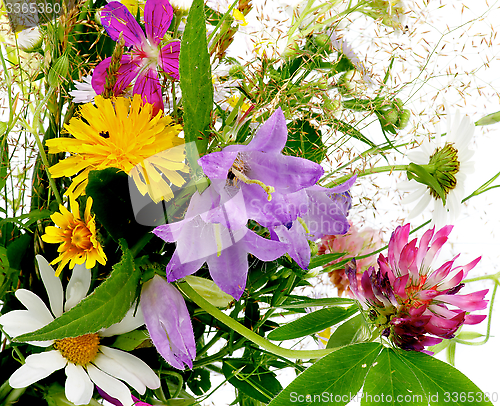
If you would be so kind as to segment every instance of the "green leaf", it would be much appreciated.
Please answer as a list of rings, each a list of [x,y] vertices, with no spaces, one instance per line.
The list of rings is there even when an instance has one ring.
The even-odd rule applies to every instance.
[[[329,298],[313,299],[308,297],[296,296],[289,296],[283,303],[278,306],[281,308],[303,308],[319,306],[336,306],[357,303],[354,299],[334,297],[333,298]]]
[[[363,341],[369,337],[369,333],[363,316],[361,313],[356,316],[350,319],[338,327],[331,336],[327,344],[327,348],[336,348],[352,344]]]
[[[386,348],[377,343],[360,343],[347,346],[335,351],[318,361],[301,374],[272,401],[268,406],[308,405],[312,404],[331,405],[345,405],[355,398],[362,384],[361,405],[424,405],[439,406],[492,405],[483,392],[463,374],[448,364],[423,353],[398,349]]]
[[[500,111],[493,113],[487,115],[483,117],[474,124],[477,126],[481,126],[495,124],[499,122],[500,122]]]
[[[0,221],[0,226],[6,223],[13,223],[23,228],[27,228],[36,221],[44,219],[49,218],[53,212],[46,209],[42,210],[36,209],[28,213],[16,217],[10,218],[6,218]],[[25,223],[21,221],[26,219],[30,219]]]
[[[144,341],[149,340],[149,333],[145,330],[134,330],[127,333],[120,335],[115,341],[112,346],[112,347],[120,349],[126,351],[131,351],[135,349],[141,345]]]
[[[136,297],[137,287],[141,274],[134,264],[133,258],[124,240],[120,240],[121,248],[123,252],[121,262],[113,266],[113,270],[110,276],[96,288],[94,292],[70,310],[39,330],[16,337],[16,341],[40,341],[75,337],[90,333],[95,333],[116,323],[123,319]]]
[[[418,405],[427,406],[427,395],[424,391],[419,381],[409,366],[400,358],[395,353],[392,349],[384,348],[370,368],[364,385],[363,392],[362,405]]]
[[[296,156],[320,163],[324,160],[326,153],[326,148],[323,143],[321,131],[315,128],[306,120],[297,120],[288,125],[288,138],[284,150],[284,154]]]
[[[342,257],[347,253],[329,253],[331,254],[327,254],[319,255],[317,256],[312,258],[309,265],[309,269],[311,270],[317,267],[322,266]]]
[[[206,37],[206,28],[204,6],[203,0],[193,0],[187,19],[185,30],[182,38],[179,67],[182,96],[184,127],[184,135],[186,143],[195,141],[199,155],[203,155],[206,151],[208,144],[208,128],[211,122],[210,115],[213,103],[213,91],[210,60]],[[192,166],[197,157],[192,156],[189,161]]]
[[[424,393],[428,396],[427,402],[431,405],[455,406],[470,405],[492,405],[491,401],[485,400],[485,396],[481,390],[469,379],[459,371],[450,365],[423,353],[408,351],[387,349],[392,352],[391,359],[397,357],[410,368],[412,373],[418,380]],[[410,389],[416,391],[418,388],[412,386]],[[408,391],[405,389],[404,394]]]
[[[259,401],[267,403],[282,390],[281,384],[276,378],[274,373],[261,366],[254,366],[249,360],[243,359],[226,359],[223,363],[222,370],[224,375],[233,386],[247,395]]]
[[[357,306],[352,306],[348,308],[334,307],[322,309],[308,314],[278,328],[270,332],[267,338],[271,340],[277,340],[279,341],[292,339],[301,337],[315,333],[340,322],[346,319],[358,311]]]
[[[293,404],[297,406],[314,404],[329,405],[345,405],[354,397],[361,387],[372,364],[383,349],[382,345],[375,343],[361,343],[341,348],[322,358],[302,373],[274,399],[270,402],[268,406],[289,406]],[[335,401],[336,397],[341,401]]]

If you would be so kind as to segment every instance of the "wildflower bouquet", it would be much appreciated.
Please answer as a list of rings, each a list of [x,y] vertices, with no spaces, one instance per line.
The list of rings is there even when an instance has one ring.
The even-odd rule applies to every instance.
[[[479,333],[462,332],[462,326],[477,325],[487,318],[487,289],[467,291],[468,274],[477,270],[480,258],[438,260],[464,202],[489,190],[499,173],[466,197],[464,179],[473,170],[471,142],[476,127],[467,115],[448,105],[440,128],[417,137],[419,126],[403,99],[410,82],[398,83],[392,75],[399,56],[393,53],[378,76],[344,37],[359,20],[393,36],[410,34],[406,19],[411,13],[402,1],[304,1],[283,4],[241,0],[51,1],[39,2],[4,0],[1,60],[6,109],[0,123],[0,207],[1,404],[28,403],[43,398],[49,405],[142,404],[189,405],[213,403],[246,405],[347,404],[359,395],[363,404],[493,404],[486,393],[453,366],[456,344],[478,343]],[[359,219],[378,212],[361,186],[375,175],[395,178],[404,203],[419,201],[408,216],[400,204],[392,211],[394,230],[384,244],[383,228],[359,230]],[[329,274],[332,283],[325,298],[306,291],[318,292],[320,274]],[[488,337],[498,275],[484,276],[494,282],[485,343]],[[498,112],[475,123],[481,125],[499,122]],[[218,382],[227,382],[236,392],[221,394]],[[283,388],[286,370],[298,376]],[[306,337],[313,337],[304,349],[293,348]],[[449,364],[433,356],[445,349]],[[410,225],[407,218],[423,218],[421,224]],[[423,229],[419,239],[409,237]]]

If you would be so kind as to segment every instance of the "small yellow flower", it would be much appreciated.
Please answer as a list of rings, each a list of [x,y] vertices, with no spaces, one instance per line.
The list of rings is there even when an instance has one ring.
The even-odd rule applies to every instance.
[[[96,96],[94,102],[85,104],[80,108],[80,117],[75,117],[64,127],[74,138],[57,138],[46,141],[50,153],[70,152],[71,156],[51,167],[50,172],[53,178],[76,175],[66,194],[74,199],[85,193],[89,172],[93,170],[102,170],[111,167],[121,169],[132,177],[143,196],[148,192],[155,202],[162,200],[168,201],[174,196],[169,185],[182,186],[186,181],[178,172],[188,173],[189,169],[185,163],[184,140],[178,137],[182,127],[173,123],[172,118],[160,112],[153,117],[153,104],[143,103],[141,95],[134,95],[132,100],[122,97],[111,99]]]
[[[93,268],[97,262],[105,266],[106,261],[106,256],[100,244],[97,239],[95,219],[91,214],[92,198],[88,197],[83,220],[80,217],[79,204],[74,200],[70,200],[71,212],[66,209],[63,205],[60,205],[60,213],[55,213],[50,217],[57,227],[53,226],[48,226],[45,230],[45,234],[41,237],[44,242],[51,243],[60,243],[58,250],[60,254],[51,264],[59,263],[56,274],[58,276],[66,264],[70,262],[70,268],[84,263],[87,269]]]

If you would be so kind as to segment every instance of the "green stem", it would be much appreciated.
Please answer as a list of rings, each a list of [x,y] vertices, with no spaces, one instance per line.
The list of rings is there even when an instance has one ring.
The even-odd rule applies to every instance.
[[[322,357],[334,351],[329,349],[321,350],[291,350],[280,347],[270,342],[264,338],[243,326],[235,320],[225,314],[202,298],[187,282],[182,282],[177,285],[192,301],[202,308],[208,313],[244,337],[268,351],[281,357],[300,359],[313,359]]]
[[[374,167],[363,170],[356,173],[357,177],[367,176],[372,174],[385,172],[402,171],[406,171],[409,167],[406,165],[387,165],[389,166]],[[323,186],[330,187],[341,184],[351,178],[354,174],[347,174]]]
[[[173,376],[177,379],[178,383],[178,385],[176,391],[171,397],[173,398],[177,398],[179,395],[181,393],[184,381],[182,375],[174,371],[162,371],[161,373],[165,375],[168,375]]]
[[[142,249],[150,240],[153,236],[152,232],[148,232],[140,238],[140,240],[130,249],[131,255],[135,258]]]
[[[207,39],[207,43],[210,44],[210,43],[220,27],[225,21],[238,2],[240,0],[235,0],[229,8],[228,10],[222,17],[215,28]],[[222,33],[218,35],[217,40],[213,42],[215,44],[217,41],[224,33]]]

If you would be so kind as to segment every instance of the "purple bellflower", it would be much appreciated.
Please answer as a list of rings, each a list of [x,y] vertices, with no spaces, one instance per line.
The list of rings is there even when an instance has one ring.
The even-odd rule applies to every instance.
[[[215,283],[225,292],[238,300],[245,289],[248,270],[248,252],[263,261],[269,261],[277,259],[285,253],[285,246],[281,242],[265,239],[246,227],[248,218],[245,212],[245,206],[241,192],[234,195],[225,195],[223,188],[217,188],[215,180],[202,194],[195,193],[192,197],[184,219],[175,223],[162,225],[154,229],[153,233],[167,242],[177,242],[177,247],[166,269],[168,282],[171,282],[183,277],[194,273],[206,262],[211,276]],[[222,190],[221,195],[217,189]]]
[[[229,145],[221,151],[211,153],[201,157],[198,161],[206,175],[212,180],[223,180],[235,186],[242,191],[249,217],[265,227],[289,223],[297,217],[296,204],[289,205],[287,195],[314,185],[324,173],[320,165],[306,159],[283,155],[281,152],[287,142],[287,130],[285,118],[282,111],[279,107],[274,114],[261,126],[252,140],[246,145]],[[276,209],[286,207],[291,206],[291,211]]]
[[[191,369],[196,355],[196,348],[193,330],[189,314],[183,297],[179,291],[172,285],[156,274],[154,277],[144,284],[141,294],[141,306],[146,326],[154,345],[162,356],[169,364],[178,369],[183,370],[186,364]]]
[[[133,94],[141,94],[147,102],[154,105],[154,115],[164,108],[162,92],[157,70],[164,72],[174,79],[179,79],[179,63],[180,41],[173,41],[162,43],[173,18],[173,10],[168,0],[147,0],[144,9],[145,34],[126,6],[116,1],[112,1],[105,6],[101,14],[101,21],[108,34],[114,41],[118,41],[121,32],[126,47],[131,47],[130,54],[122,56],[121,65],[117,73],[117,81],[114,87],[115,96],[122,94],[132,81],[137,77],[133,89]],[[97,94],[101,94],[104,90],[107,73],[112,57],[107,57],[95,68],[92,80],[92,87]]]

